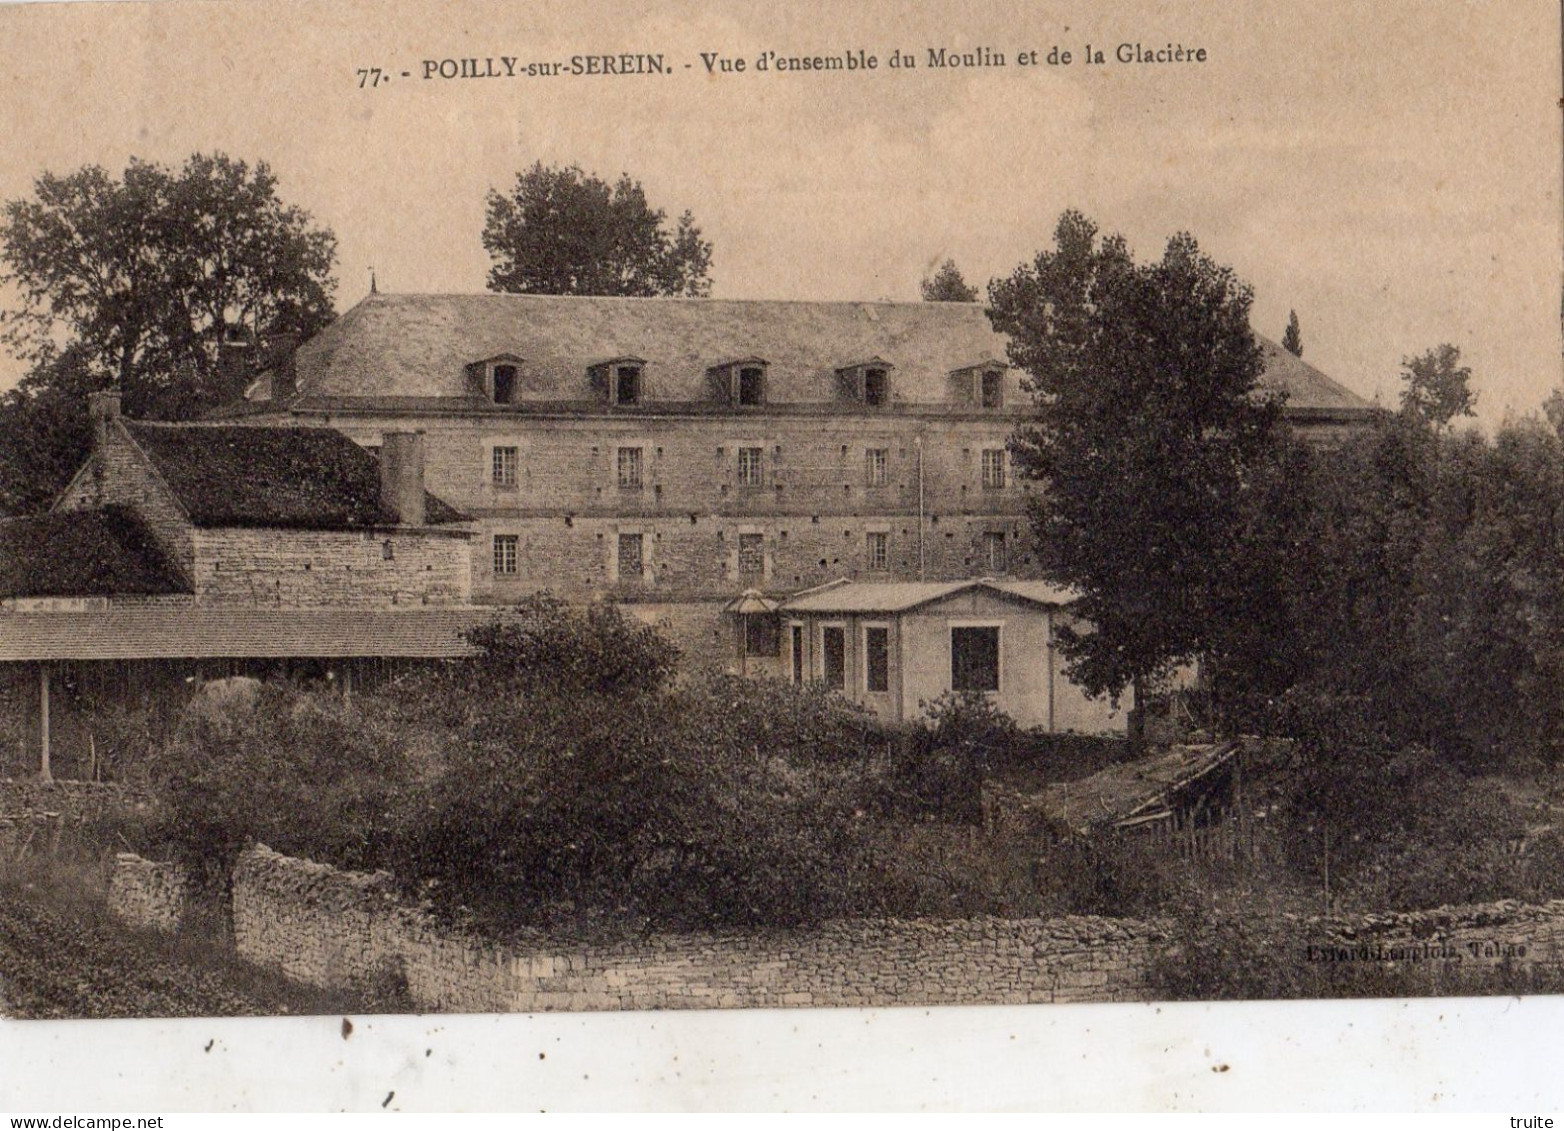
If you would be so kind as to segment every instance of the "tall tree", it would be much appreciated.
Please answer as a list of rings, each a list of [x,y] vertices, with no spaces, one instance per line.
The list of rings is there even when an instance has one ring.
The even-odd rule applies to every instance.
[[[1282,344],[1284,348],[1295,356],[1302,357],[1303,349],[1300,324],[1296,311],[1290,311],[1288,324],[1284,333]]]
[[[978,288],[967,284],[961,272],[953,260],[947,258],[933,276],[924,278],[920,284],[922,300],[932,302],[976,302],[979,296]]]
[[[1262,353],[1249,326],[1250,288],[1208,257],[1187,233],[1170,238],[1161,261],[1137,265],[1121,236],[1099,239],[1095,224],[1072,210],[1058,221],[1054,246],[990,288],[991,320],[1010,337],[1009,357],[1030,375],[1035,396],[1034,415],[1010,440],[1021,473],[1046,485],[1033,499],[1032,520],[1038,558],[1047,577],[1079,590],[1084,627],[1060,634],[1071,675],[1091,691],[1115,694],[1198,656],[1217,684],[1243,670],[1238,658],[1267,650],[1256,640],[1284,635],[1274,566],[1287,532],[1268,517],[1267,508],[1284,497],[1285,474],[1276,454],[1280,402],[1261,394]]]
[[[130,413],[184,417],[237,392],[219,360],[224,342],[238,336],[252,342],[269,335],[311,333],[331,320],[335,239],[329,231],[313,228],[308,214],[277,199],[275,177],[264,161],[252,167],[226,156],[195,154],[178,171],[133,158],[120,179],[93,165],[63,177],[46,173],[35,182],[33,197],[7,202],[0,230],[0,280],[18,289],[22,306],[0,314],[5,343],[43,379],[62,342],[75,347],[90,373],[122,390]]]
[[[18,387],[0,399],[0,506],[14,512],[44,505],[86,453],[85,392],[118,387],[129,415],[183,419],[238,395],[247,376],[224,347],[238,340],[254,355],[267,338],[311,334],[332,319],[334,236],[313,226],[308,214],[278,199],[275,178],[266,163],[250,165],[223,155],[195,154],[177,170],[133,158],[118,179],[96,165],[62,176],[46,172],[36,180],[32,196],[6,202],[0,222],[0,279],[21,297],[16,307],[0,312],[0,340],[31,368]]]
[[[575,167],[547,168],[540,162],[518,176],[509,196],[490,190],[482,240],[493,261],[488,280],[489,290],[509,293],[704,297],[709,295],[712,248],[686,210],[670,228],[665,212],[651,207],[640,184],[625,174],[612,185]]]
[[[1477,394],[1470,389],[1471,368],[1460,365],[1460,351],[1455,345],[1445,343],[1426,351],[1417,357],[1404,359],[1402,379],[1405,383],[1401,396],[1402,411],[1437,428],[1446,428],[1456,416],[1473,416]]]

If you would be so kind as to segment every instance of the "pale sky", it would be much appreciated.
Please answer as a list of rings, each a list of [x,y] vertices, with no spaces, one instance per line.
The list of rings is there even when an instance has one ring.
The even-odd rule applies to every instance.
[[[97,162],[118,173],[131,155],[175,164],[197,149],[271,163],[283,194],[339,236],[339,311],[366,293],[371,264],[384,291],[482,291],[489,261],[480,243],[485,194],[534,162],[573,163],[607,178],[628,170],[671,215],[688,208],[715,247],[713,295],[730,298],[915,299],[919,279],[948,255],[974,283],[1009,271],[1047,245],[1060,210],[1074,205],[1149,258],[1180,228],[1255,286],[1254,327],[1276,339],[1296,308],[1308,359],[1356,391],[1394,401],[1401,358],[1451,340],[1474,370],[1484,421],[1533,411],[1560,380],[1560,9],[1551,0],[1195,3],[770,4],[604,3],[284,3],[233,1],[0,6],[0,199],[27,194],[36,175]],[[672,76],[420,81],[424,59],[511,56],[527,62],[613,52],[663,53]],[[699,52],[831,54],[851,47],[879,56],[875,73],[705,75]],[[1122,42],[1206,48],[1205,64],[1113,64],[1112,49]],[[927,48],[1003,51],[1011,66],[968,70],[928,69]],[[1076,56],[1070,67],[1015,66],[1016,52],[1060,46]],[[395,78],[379,90],[359,90],[355,67],[384,66]],[[918,57],[917,69],[892,72],[885,63],[896,47]],[[1087,42],[1108,55],[1102,67],[1080,61]],[[0,385],[16,379],[18,364],[0,358]]]

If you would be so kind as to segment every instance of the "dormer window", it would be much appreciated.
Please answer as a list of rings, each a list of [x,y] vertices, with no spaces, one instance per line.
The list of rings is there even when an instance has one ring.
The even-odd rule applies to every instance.
[[[850,398],[868,408],[887,408],[891,401],[890,373],[894,366],[877,357],[867,361],[844,367],[837,371]]]
[[[758,406],[764,403],[764,369],[757,366],[748,366],[738,369],[738,403],[742,406]]]
[[[766,403],[767,361],[757,357],[747,357],[726,361],[709,369],[714,395],[731,405],[741,407],[760,407]]]
[[[644,360],[636,357],[617,357],[600,362],[589,367],[588,372],[593,386],[601,397],[611,406],[633,407],[643,403],[645,397]]]
[[[864,371],[863,388],[863,401],[867,407],[882,407],[888,402],[888,371],[882,368],[869,368]]]
[[[997,409],[1003,407],[1003,373],[996,369],[982,370],[979,375],[979,393],[981,406],[986,409]]]
[[[639,405],[642,397],[642,369],[635,365],[621,365],[614,368],[613,402],[618,405]]]
[[[513,403],[518,372],[517,366],[509,364],[501,364],[493,366],[493,399],[496,404],[508,404]]]
[[[987,360],[975,365],[951,371],[953,402],[989,410],[1004,409],[1006,365],[997,360]]]
[[[505,405],[517,403],[519,399],[522,358],[508,354],[502,354],[473,363],[467,367],[476,383],[481,385],[483,393],[492,403]]]

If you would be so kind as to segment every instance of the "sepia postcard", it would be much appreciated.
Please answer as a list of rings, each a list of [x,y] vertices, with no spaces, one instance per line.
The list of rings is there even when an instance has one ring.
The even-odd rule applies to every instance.
[[[1543,2],[966,3],[425,0],[127,0],[0,4],[0,1060],[0,1109],[23,1111],[718,1109],[1553,1110],[1564,969],[1564,148],[1560,10]]]

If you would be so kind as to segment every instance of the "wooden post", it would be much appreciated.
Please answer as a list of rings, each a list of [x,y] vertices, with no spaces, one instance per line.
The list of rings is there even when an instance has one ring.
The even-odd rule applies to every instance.
[[[45,781],[52,781],[51,760],[50,716],[50,685],[48,664],[39,662],[39,684],[40,706],[39,710],[40,728],[40,778]]]

